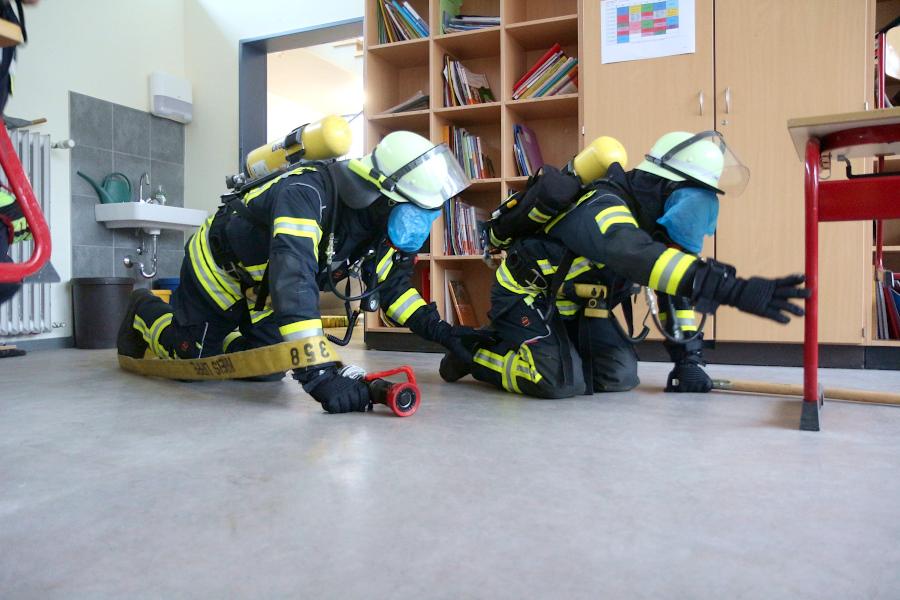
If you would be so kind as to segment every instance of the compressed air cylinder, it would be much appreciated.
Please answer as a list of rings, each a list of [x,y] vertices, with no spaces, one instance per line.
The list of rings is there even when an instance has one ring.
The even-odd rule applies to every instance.
[[[330,115],[318,121],[304,125],[291,132],[285,139],[262,146],[250,152],[246,160],[246,173],[250,179],[255,179],[285,168],[300,159],[307,160],[320,160],[342,156],[349,151],[352,139],[351,130],[348,122],[340,116]]]
[[[585,149],[575,156],[567,169],[571,171],[581,180],[582,184],[586,184],[597,179],[604,177],[611,163],[618,162],[625,170],[628,161],[627,153],[623,145],[617,139],[607,136],[601,136],[592,141]]]

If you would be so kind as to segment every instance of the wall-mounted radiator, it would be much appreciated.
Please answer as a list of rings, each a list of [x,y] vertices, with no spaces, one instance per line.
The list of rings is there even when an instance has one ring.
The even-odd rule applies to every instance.
[[[27,283],[11,300],[0,306],[0,336],[15,336],[50,332],[52,323],[50,284]],[[25,173],[29,179],[47,222],[50,223],[50,154],[51,144],[49,135],[44,135],[22,130],[15,130],[8,132],[21,162]],[[23,262],[30,257],[32,250],[32,242],[16,243],[11,248],[10,255],[15,262]],[[0,172],[0,180],[6,186],[6,179]]]

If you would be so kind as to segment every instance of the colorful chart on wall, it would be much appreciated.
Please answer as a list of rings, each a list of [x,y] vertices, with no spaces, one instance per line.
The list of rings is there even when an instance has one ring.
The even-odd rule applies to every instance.
[[[638,0],[601,0],[601,54],[602,64],[662,57],[695,52],[695,0],[658,0],[650,2]]]

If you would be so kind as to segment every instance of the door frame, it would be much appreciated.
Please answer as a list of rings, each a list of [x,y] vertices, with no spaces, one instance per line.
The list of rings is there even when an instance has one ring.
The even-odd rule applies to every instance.
[[[243,168],[243,160],[249,151],[267,143],[267,56],[272,53],[296,49],[363,36],[363,16],[261,37],[244,39],[239,41],[239,136],[237,164],[238,172]]]

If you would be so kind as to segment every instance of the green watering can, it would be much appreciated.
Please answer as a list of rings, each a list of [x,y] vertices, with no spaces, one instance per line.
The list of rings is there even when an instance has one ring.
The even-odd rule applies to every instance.
[[[98,195],[102,204],[131,202],[132,193],[132,186],[128,177],[122,173],[116,172],[110,174],[105,177],[100,185],[83,173],[78,170],[77,174],[87,181],[94,189]]]

